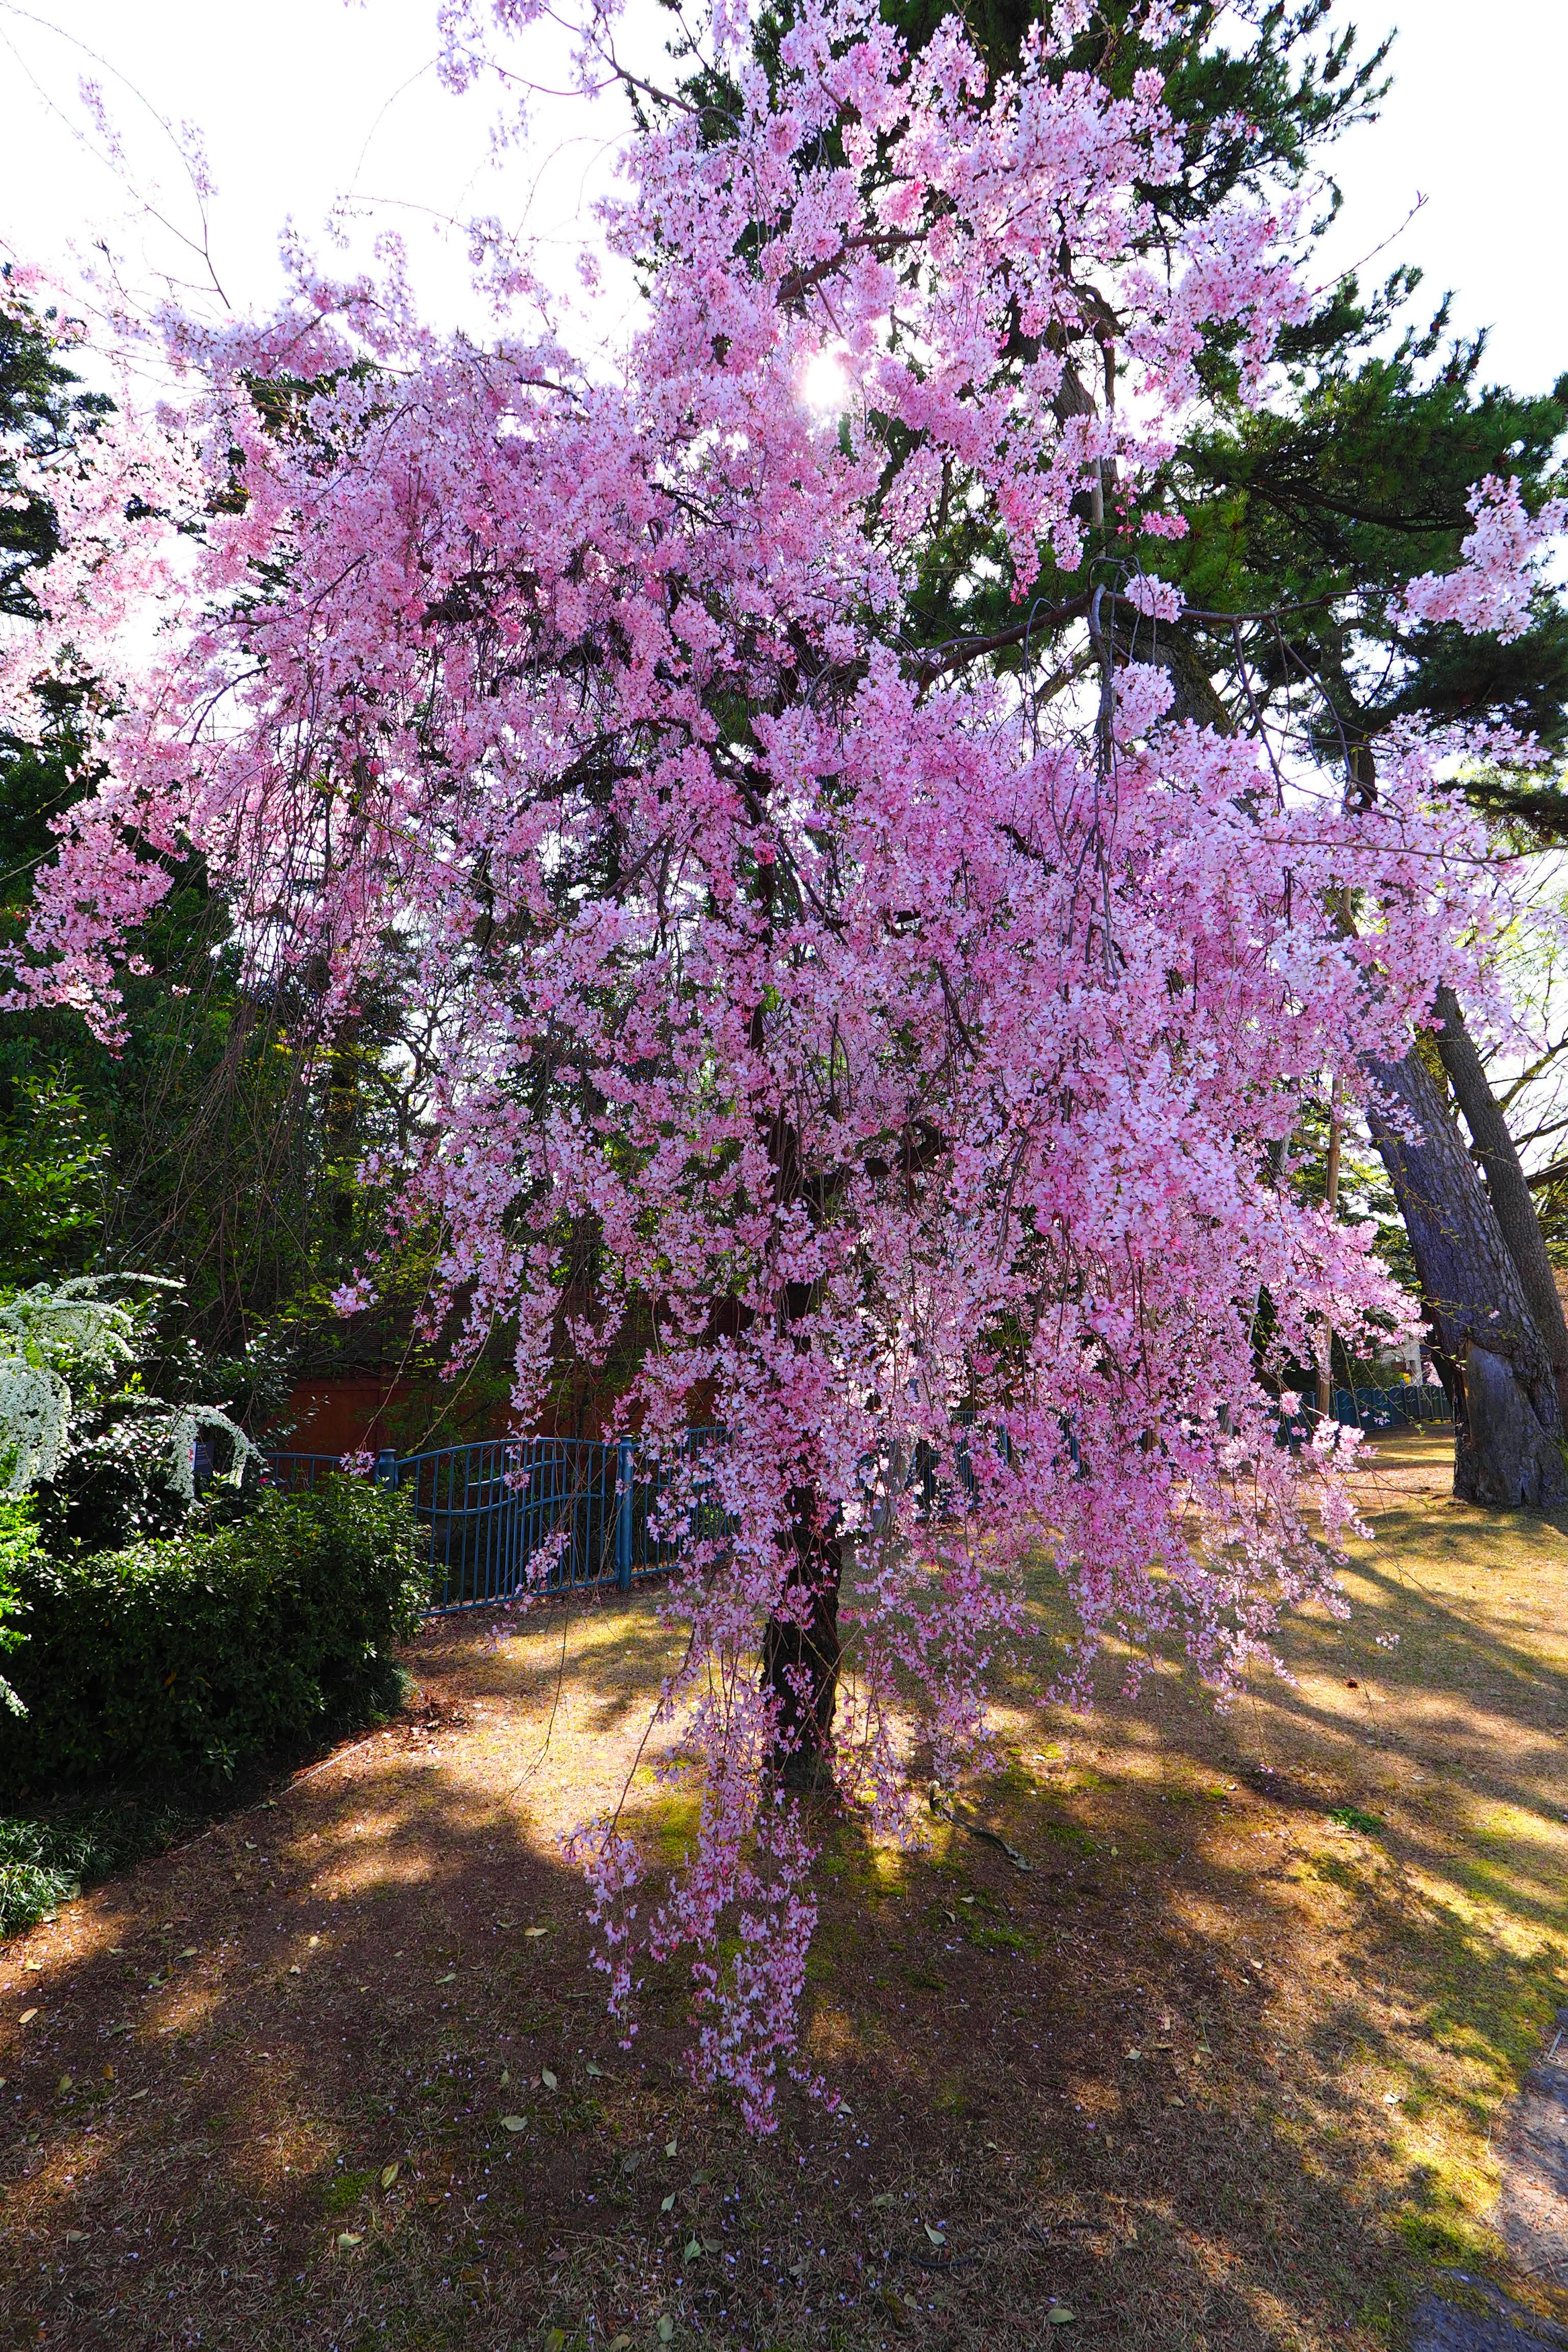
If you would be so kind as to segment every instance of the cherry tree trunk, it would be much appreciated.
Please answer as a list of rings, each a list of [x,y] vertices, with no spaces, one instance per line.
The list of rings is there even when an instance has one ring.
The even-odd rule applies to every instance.
[[[1489,1506],[1541,1507],[1568,1497],[1568,1456],[1554,1367],[1495,1210],[1433,1076],[1414,1046],[1399,1063],[1370,1062],[1367,1067],[1384,1101],[1368,1106],[1373,1138],[1386,1167],[1410,1236],[1416,1271],[1447,1376],[1456,1424],[1455,1494]]]
[[[817,1496],[808,1489],[791,1492],[793,1560],[785,1589],[786,1606],[769,1618],[763,1635],[762,1685],[775,1701],[777,1735],[776,1768],[787,1787],[801,1790],[832,1786],[832,1736],[841,1652],[837,1612],[844,1556],[838,1536],[817,1531]]]

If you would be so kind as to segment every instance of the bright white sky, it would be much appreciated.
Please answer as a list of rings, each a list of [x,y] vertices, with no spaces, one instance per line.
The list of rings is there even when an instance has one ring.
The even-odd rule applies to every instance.
[[[453,100],[433,72],[435,0],[269,0],[258,10],[195,0],[0,0],[0,252],[58,266],[106,233],[142,284],[182,267],[176,237],[132,216],[123,189],[99,162],[77,92],[79,74],[96,75],[137,172],[160,182],[170,219],[193,231],[195,213],[177,161],[136,99],[202,131],[219,194],[212,209],[213,257],[227,298],[238,309],[264,309],[279,289],[275,236],[285,215],[329,257],[321,229],[335,198],[353,196],[377,225],[404,230],[426,312],[447,324],[472,313],[461,243],[437,221],[492,210],[513,228],[528,215],[551,278],[564,286],[594,192],[605,186],[626,116],[618,95],[591,110],[566,99],[539,104],[531,144],[496,170],[489,158],[489,92]],[[1410,258],[1426,268],[1429,292],[1454,286],[1460,326],[1492,324],[1495,369],[1522,389],[1543,389],[1568,366],[1568,242],[1562,233],[1563,92],[1568,86],[1568,7],[1549,0],[1405,0],[1394,89],[1381,123],[1342,147],[1337,165],[1347,205],[1331,249],[1334,267],[1353,263],[1395,232],[1419,194],[1426,205],[1373,267]],[[526,63],[532,79],[565,87],[564,56],[552,35],[539,34]],[[1346,10],[1369,36],[1397,18],[1386,0]],[[612,340],[624,297],[598,322]]]

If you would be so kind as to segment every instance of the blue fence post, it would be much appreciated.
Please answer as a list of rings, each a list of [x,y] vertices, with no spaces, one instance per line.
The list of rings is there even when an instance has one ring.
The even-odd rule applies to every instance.
[[[395,1489],[398,1483],[398,1465],[395,1448],[383,1447],[377,1454],[374,1474],[374,1482],[379,1487]]]
[[[616,1530],[616,1562],[618,1589],[623,1591],[629,1591],[632,1578],[633,1533],[633,1472],[635,1439],[622,1436],[616,1445],[618,1510]]]

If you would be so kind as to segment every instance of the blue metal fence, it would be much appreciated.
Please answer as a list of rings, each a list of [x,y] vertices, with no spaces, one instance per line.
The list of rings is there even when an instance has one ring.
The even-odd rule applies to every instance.
[[[680,1458],[697,1458],[719,1433],[700,1428],[687,1432],[676,1460],[663,1457],[643,1465],[637,1440],[627,1437],[609,1442],[538,1436],[464,1444],[402,1458],[385,1449],[374,1459],[375,1482],[409,1492],[427,1543],[431,1575],[429,1609],[437,1612],[495,1604],[531,1582],[548,1593],[614,1584],[625,1591],[637,1580],[670,1570],[679,1549],[668,1523]],[[266,1455],[271,1484],[287,1492],[303,1491],[340,1466],[339,1456],[273,1451]],[[689,1535],[721,1535],[727,1521],[709,1486],[700,1480],[682,1509]]]
[[[1342,1425],[1366,1429],[1399,1427],[1448,1420],[1451,1409],[1442,1387],[1410,1383],[1386,1388],[1334,1389],[1333,1415]]]
[[[375,1481],[410,1492],[427,1545],[431,1576],[429,1609],[436,1613],[496,1604],[531,1581],[549,1593],[615,1586],[622,1590],[675,1566],[679,1549],[668,1522],[672,1507],[681,1509],[688,1536],[721,1538],[729,1524],[709,1482],[698,1480],[680,1507],[668,1502],[683,1467],[719,1439],[718,1429],[697,1428],[688,1432],[675,1458],[646,1456],[633,1437],[606,1442],[540,1436],[468,1443],[400,1458],[389,1448],[374,1458]],[[1442,1389],[1409,1385],[1386,1389],[1334,1390],[1333,1414],[1339,1423],[1372,1430],[1447,1419],[1448,1405]],[[918,1448],[907,1475],[928,1511],[943,1512],[956,1501],[955,1486],[973,1500],[976,1486],[967,1432],[959,1437],[952,1471],[942,1477],[930,1446]],[[266,1454],[270,1483],[286,1492],[305,1491],[341,1465],[335,1455],[273,1450]],[[1303,1439],[1315,1416],[1304,1397],[1293,1427]],[[544,1552],[550,1556],[542,1574],[534,1565]]]

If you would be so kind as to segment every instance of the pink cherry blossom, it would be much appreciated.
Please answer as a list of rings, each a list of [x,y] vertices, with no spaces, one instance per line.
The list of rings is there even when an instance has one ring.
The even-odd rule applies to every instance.
[[[1036,1641],[1024,1579],[1048,1562],[1071,1600],[1074,1647],[1042,1652],[1042,1683],[1087,1704],[1097,1654],[1114,1639],[1131,1675],[1173,1648],[1222,1696],[1270,1653],[1280,1610],[1338,1593],[1352,1436],[1283,1444],[1276,1377],[1328,1321],[1348,1339],[1410,1316],[1357,1229],[1300,1202],[1279,1173],[1330,1070],[1354,1094],[1365,1056],[1400,1055],[1444,977],[1470,986],[1510,911],[1477,821],[1439,782],[1460,737],[1392,740],[1373,808],[1348,805],[1337,775],[1276,777],[1258,746],[1175,721],[1156,643],[1175,592],[1135,577],[1136,657],[1051,725],[963,648],[910,652],[918,553],[955,490],[1002,528],[1022,622],[1045,546],[1076,564],[1108,482],[1128,517],[1174,533],[1156,492],[1210,325],[1239,326],[1249,394],[1263,398],[1275,331],[1304,310],[1286,213],[1241,198],[1195,226],[1157,275],[1139,257],[1147,191],[1180,170],[1181,143],[1154,77],[1117,96],[1032,33],[1016,72],[991,82],[956,20],[915,58],[864,0],[804,0],[765,78],[737,16],[712,26],[738,104],[721,139],[677,103],[636,141],[606,235],[648,278],[647,305],[616,377],[578,362],[538,311],[508,310],[483,341],[426,332],[398,276],[335,286],[306,268],[276,320],[215,330],[163,322],[190,393],[181,415],[120,421],[92,469],[52,483],[64,530],[40,638],[7,648],[0,720],[18,724],[40,667],[74,662],[114,679],[102,780],[62,822],[8,1002],[73,1003],[112,1039],[127,938],[192,854],[227,895],[256,978],[314,974],[331,1021],[376,987],[406,992],[435,1043],[410,1157],[368,1168],[399,1230],[438,1237],[427,1322],[461,1362],[501,1323],[515,1331],[515,1424],[531,1427],[564,1345],[602,1360],[639,1306],[656,1331],[626,1402],[677,1562],[661,1605],[690,1637],[658,1704],[700,1798],[694,1850],[667,1892],[650,1895],[633,1817],[611,1813],[577,1835],[615,2016],[633,2032],[641,1959],[687,1953],[698,1992],[694,2066],[765,2130],[792,2054],[814,1909],[807,1829],[779,1779],[780,1701],[757,1685],[761,1629],[803,1614],[798,1543],[849,1545],[836,1776],[879,1835],[919,1836],[912,1765],[944,1780],[985,1752],[989,1669]],[[1489,483],[1459,575],[1412,591],[1412,612],[1511,631],[1542,529]],[[445,72],[458,83],[490,68],[533,8],[448,0]],[[822,352],[843,375],[844,414],[818,415],[799,389]],[[613,16],[584,22],[584,72],[612,72]],[[123,658],[127,616],[159,615],[152,655]],[[535,301],[526,267],[508,268],[497,299]],[[694,1456],[684,1435],[698,1418],[726,1434]],[[1098,398],[1112,346],[1124,396]]]
[[[1476,526],[1462,543],[1460,567],[1449,575],[1426,574],[1411,582],[1403,601],[1402,617],[1435,622],[1456,621],[1468,630],[1495,633],[1504,643],[1512,642],[1529,626],[1531,596],[1536,583],[1539,555],[1552,539],[1561,536],[1568,520],[1568,502],[1553,499],[1532,520],[1523,507],[1517,478],[1507,484],[1489,475],[1472,491],[1468,503]]]

